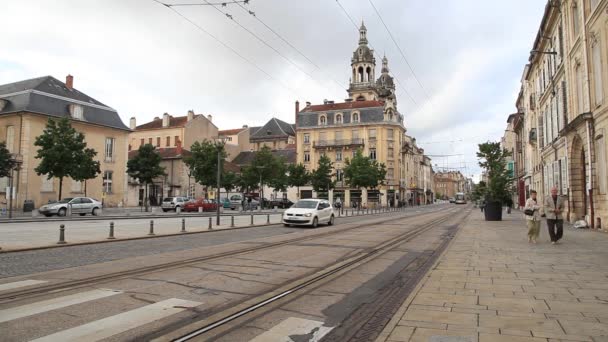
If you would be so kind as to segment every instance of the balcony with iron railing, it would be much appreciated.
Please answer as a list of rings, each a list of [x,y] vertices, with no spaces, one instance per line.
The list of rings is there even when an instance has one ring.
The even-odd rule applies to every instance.
[[[355,138],[353,139],[343,139],[327,140],[313,141],[313,147],[316,148],[340,147],[353,146],[364,146],[364,139],[360,138]]]

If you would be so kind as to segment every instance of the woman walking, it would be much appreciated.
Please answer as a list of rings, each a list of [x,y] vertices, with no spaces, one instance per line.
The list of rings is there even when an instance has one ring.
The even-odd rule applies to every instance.
[[[528,238],[530,243],[536,243],[540,232],[540,226],[541,218],[540,211],[541,207],[537,201],[537,192],[534,190],[530,190],[530,198],[526,202],[525,206],[524,211],[526,218],[528,229]]]

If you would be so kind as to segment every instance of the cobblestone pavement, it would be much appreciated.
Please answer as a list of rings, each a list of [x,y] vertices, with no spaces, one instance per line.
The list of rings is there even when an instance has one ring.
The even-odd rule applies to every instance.
[[[471,215],[446,252],[404,304],[384,330],[378,341],[511,341],[515,342],[566,341],[608,341],[608,235],[597,231],[565,229],[563,243],[556,245],[550,244],[546,224],[542,224],[540,241],[537,245],[527,243],[525,224],[521,213],[503,214],[503,222],[485,222],[477,210]]]

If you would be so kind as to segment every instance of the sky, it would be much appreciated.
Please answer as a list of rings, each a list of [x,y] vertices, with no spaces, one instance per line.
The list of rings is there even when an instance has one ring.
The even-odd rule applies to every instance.
[[[220,129],[262,125],[273,117],[294,123],[294,101],[320,103],[325,99],[339,101],[346,99],[350,73],[350,59],[358,43],[358,27],[363,19],[368,31],[368,39],[377,56],[376,75],[380,74],[381,56],[386,55],[392,75],[396,78],[398,109],[404,116],[407,130],[431,158],[436,170],[455,169],[477,180],[481,172],[475,154],[479,142],[501,140],[509,114],[514,112],[522,74],[542,18],[546,0],[305,0],[249,0],[248,4],[228,2],[226,6],[212,5],[226,0],[162,0],[169,4],[207,4],[211,5],[166,7],[154,0],[0,0],[2,19],[0,23],[0,84],[49,75],[63,81],[68,74],[74,75],[74,87],[117,110],[126,125],[133,116],[139,125],[167,112],[175,116],[186,115],[188,110],[211,116]]]

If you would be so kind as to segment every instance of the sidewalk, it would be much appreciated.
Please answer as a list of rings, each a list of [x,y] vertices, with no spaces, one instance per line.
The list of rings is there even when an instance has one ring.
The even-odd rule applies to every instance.
[[[479,210],[474,210],[434,269],[428,273],[383,331],[377,341],[478,341],[482,342],[569,341],[608,341],[608,234],[594,231],[565,228],[563,243],[556,245],[550,244],[545,223],[541,226],[541,236],[537,245],[527,243],[525,223],[521,213],[503,214],[503,222],[485,222]]]

